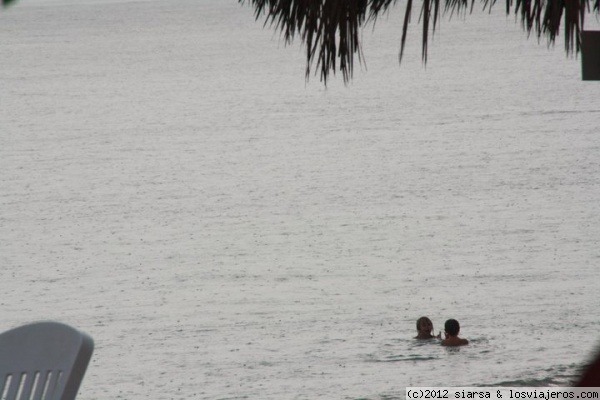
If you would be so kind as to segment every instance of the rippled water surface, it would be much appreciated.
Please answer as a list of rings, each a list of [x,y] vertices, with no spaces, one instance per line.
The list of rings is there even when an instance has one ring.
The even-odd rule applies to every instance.
[[[346,88],[337,76],[325,90],[316,77],[305,83],[303,54],[299,45],[285,47],[271,31],[254,22],[251,8],[223,0],[38,2],[25,0],[0,13],[0,280],[0,328],[4,330],[38,319],[57,319],[81,328],[95,338],[96,348],[78,399],[402,399],[405,386],[543,386],[571,384],[599,340],[600,182],[600,88],[596,82],[581,82],[579,60],[565,58],[560,42],[554,50],[526,38],[512,18],[505,19],[501,10],[443,22],[431,45],[427,69],[421,66],[416,17],[403,66],[397,64],[402,13],[393,13],[364,34],[366,63]],[[447,318],[457,318],[470,345],[456,350],[414,341],[416,318],[428,314],[438,332]]]

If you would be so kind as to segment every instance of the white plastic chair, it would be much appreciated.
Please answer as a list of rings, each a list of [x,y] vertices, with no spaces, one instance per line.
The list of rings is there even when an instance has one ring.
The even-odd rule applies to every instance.
[[[92,338],[86,334],[64,324],[56,322],[37,322],[10,330],[0,334],[0,400],[74,400],[92,355],[94,344]]]

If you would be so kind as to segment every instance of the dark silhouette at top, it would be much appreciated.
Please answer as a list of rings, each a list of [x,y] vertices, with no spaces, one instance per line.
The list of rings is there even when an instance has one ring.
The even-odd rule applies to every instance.
[[[254,9],[256,20],[265,17],[265,25],[270,24],[282,33],[286,43],[291,43],[293,39],[299,36],[306,49],[306,79],[316,59],[316,70],[320,70],[320,78],[326,85],[329,74],[338,70],[343,74],[346,83],[352,76],[355,54],[360,62],[363,58],[360,43],[360,29],[369,22],[373,22],[388,11],[389,7],[397,4],[396,0],[237,0],[241,3],[250,3]],[[544,35],[552,45],[560,31],[561,20],[564,20],[563,32],[565,39],[565,50],[567,55],[580,52],[580,34],[583,29],[585,16],[593,11],[600,16],[600,0],[506,0],[505,10],[507,15],[513,13],[519,16],[523,27],[528,33],[534,32],[538,38]],[[427,48],[430,31],[433,35],[439,22],[440,14],[472,12],[475,0],[428,0],[422,0],[420,19],[422,23],[422,57],[424,64],[427,60]],[[399,59],[402,59],[409,24],[413,9],[413,0],[406,0],[406,9],[404,18]],[[490,10],[497,0],[481,0],[484,9]]]

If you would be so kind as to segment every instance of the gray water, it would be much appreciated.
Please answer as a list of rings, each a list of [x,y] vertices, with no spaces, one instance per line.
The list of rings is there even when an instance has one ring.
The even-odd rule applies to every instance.
[[[96,347],[78,399],[402,399],[405,386],[546,386],[571,384],[599,341],[600,208],[600,86],[580,79],[580,60],[565,57],[560,41],[554,49],[528,39],[513,18],[505,19],[501,10],[443,22],[431,45],[427,68],[420,63],[419,26],[414,22],[402,67],[397,64],[402,15],[398,10],[364,33],[366,64],[346,87],[338,76],[325,89],[316,76],[305,82],[303,51],[299,44],[287,47],[236,1],[23,1],[0,13],[0,311],[2,331],[34,320],[53,319],[75,325],[95,338]],[[429,315],[437,333],[447,318],[457,318],[471,344],[456,351],[414,341],[416,318]]]

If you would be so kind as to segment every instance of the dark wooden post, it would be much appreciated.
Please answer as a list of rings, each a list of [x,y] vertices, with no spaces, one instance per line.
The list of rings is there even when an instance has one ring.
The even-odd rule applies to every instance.
[[[581,41],[582,71],[582,80],[600,80],[600,31],[581,31]]]

